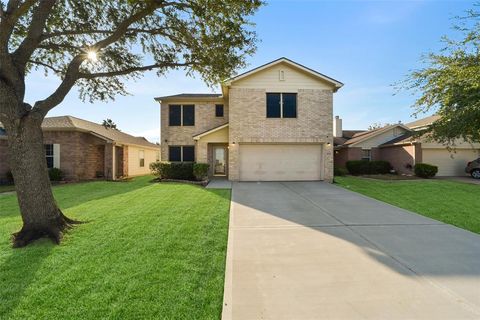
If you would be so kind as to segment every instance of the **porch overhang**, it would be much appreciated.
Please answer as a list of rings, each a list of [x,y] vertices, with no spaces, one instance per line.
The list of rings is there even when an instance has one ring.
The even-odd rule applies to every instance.
[[[204,137],[214,133],[221,130],[229,127],[229,123],[228,123],[221,125],[203,132],[199,134],[193,136],[193,139],[197,141]]]

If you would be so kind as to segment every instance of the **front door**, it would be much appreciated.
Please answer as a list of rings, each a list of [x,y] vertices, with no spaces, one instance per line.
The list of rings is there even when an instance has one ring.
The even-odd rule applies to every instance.
[[[214,175],[219,176],[226,176],[227,155],[226,148],[225,146],[214,146],[213,151],[214,169],[213,167],[214,173]]]

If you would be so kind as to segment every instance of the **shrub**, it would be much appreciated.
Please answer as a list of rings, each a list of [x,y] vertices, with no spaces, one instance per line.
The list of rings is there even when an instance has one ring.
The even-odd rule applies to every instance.
[[[370,174],[388,174],[392,168],[389,162],[387,161],[371,161],[370,160],[369,165]]]
[[[207,179],[208,175],[209,164],[203,163],[195,163],[193,166],[193,174],[197,180],[201,181]]]
[[[189,180],[194,180],[193,171],[193,163],[183,163],[159,162],[155,162],[150,165],[151,170],[154,175],[161,179],[170,179]]]
[[[437,173],[438,171],[438,167],[436,166],[424,163],[419,163],[414,166],[414,172],[416,176],[424,178],[430,178],[434,177]]]
[[[64,176],[63,171],[57,168],[50,168],[49,171],[49,177],[51,181],[60,181],[62,180]]]
[[[346,168],[340,167],[334,167],[334,176],[344,176],[348,173]]]
[[[365,160],[352,160],[346,162],[346,167],[349,173],[353,175],[367,174],[369,171],[369,161]]]
[[[389,173],[392,168],[389,162],[385,161],[379,161],[357,160],[346,161],[346,166],[349,173],[353,175],[370,174],[385,174]]]

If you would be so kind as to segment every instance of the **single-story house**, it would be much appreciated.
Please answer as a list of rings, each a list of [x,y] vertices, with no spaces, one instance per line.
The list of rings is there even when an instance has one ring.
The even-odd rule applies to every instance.
[[[56,117],[45,118],[42,126],[47,164],[48,168],[59,168],[64,172],[66,180],[87,180],[101,177],[112,180],[122,177],[145,175],[150,173],[149,164],[160,159],[160,146],[150,142],[142,137],[136,137],[125,133],[117,129],[107,128],[102,125],[71,116],[60,116]],[[7,154],[7,132],[2,128],[0,132],[0,179],[4,180],[9,169]]]
[[[412,174],[414,164],[419,163],[428,163],[438,167],[438,176],[458,176],[467,175],[464,171],[467,162],[477,159],[480,155],[480,144],[471,144],[464,141],[458,141],[453,149],[449,150],[445,145],[431,140],[426,135],[420,136],[415,134],[427,128],[439,117],[434,115],[406,124],[399,123],[368,131],[346,131],[342,130],[341,119],[337,116],[334,120],[334,161],[336,166],[345,167],[346,162],[350,160],[387,160],[397,172],[404,174]]]

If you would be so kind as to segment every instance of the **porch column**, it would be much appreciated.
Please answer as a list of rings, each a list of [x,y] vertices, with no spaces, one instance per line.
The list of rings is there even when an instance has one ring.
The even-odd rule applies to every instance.
[[[105,178],[108,180],[115,180],[116,178],[115,152],[115,144],[113,143],[107,143],[105,144],[104,167],[105,165],[104,172]]]

